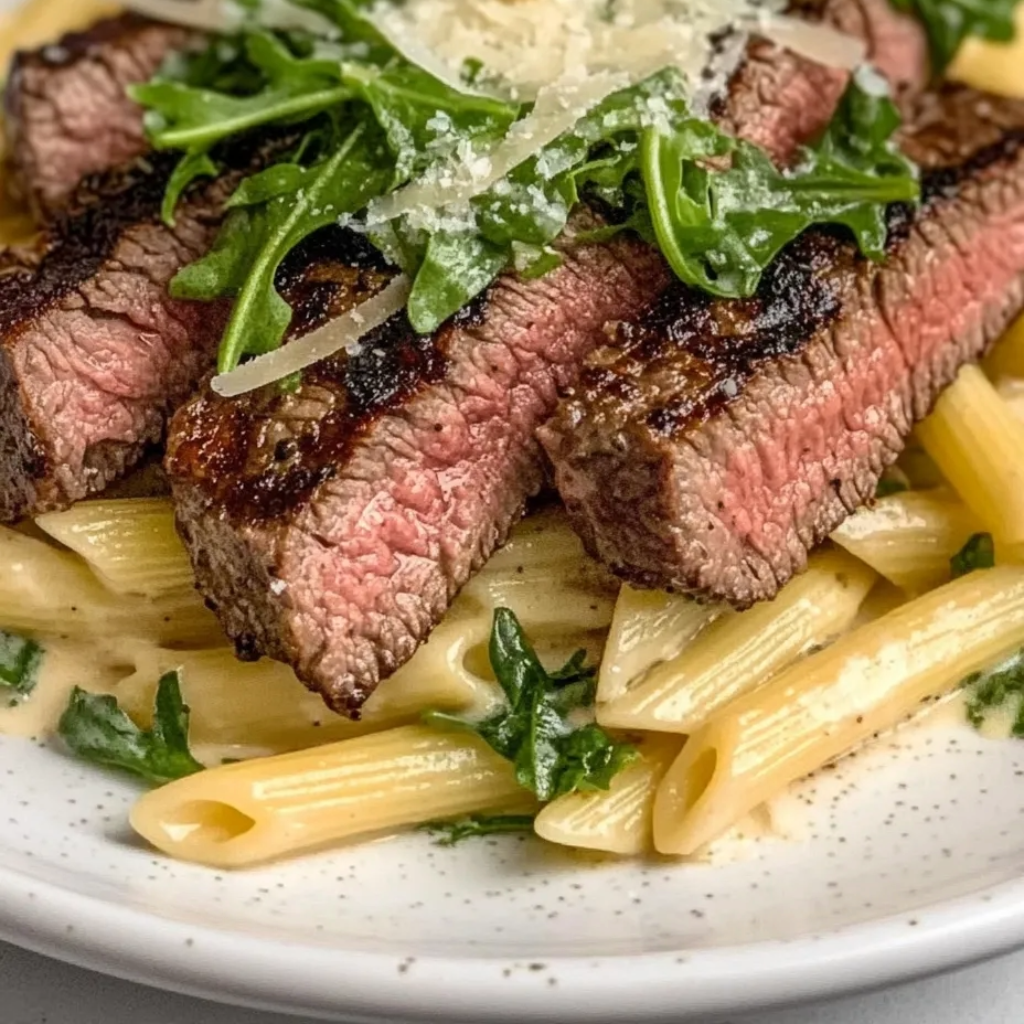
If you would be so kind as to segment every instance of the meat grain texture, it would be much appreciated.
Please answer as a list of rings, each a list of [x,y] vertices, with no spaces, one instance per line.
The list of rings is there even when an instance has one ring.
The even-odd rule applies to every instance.
[[[126,94],[129,85],[145,81],[155,73],[170,52],[186,47],[193,38],[187,30],[132,15],[102,21],[88,31],[67,35],[58,42],[38,50],[17,53],[4,91],[6,150],[12,173],[9,181],[40,221],[49,219],[71,199],[80,182],[91,175],[126,165],[150,149],[144,134],[143,112]]]
[[[180,412],[172,427],[166,465],[175,496],[180,530],[189,548],[200,585],[244,657],[266,654],[292,664],[301,678],[339,712],[354,714],[381,680],[409,658],[443,615],[459,589],[502,542],[544,480],[544,463],[534,432],[554,411],[559,391],[574,383],[584,358],[602,342],[607,321],[633,318],[668,286],[671,276],[659,252],[626,237],[605,245],[575,245],[569,232],[563,267],[536,282],[505,275],[473,308],[447,325],[432,339],[416,339],[399,318],[364,344],[371,357],[325,364],[308,374],[296,393],[282,397],[275,388],[230,401],[205,392]],[[720,115],[783,161],[791,158],[794,143],[824,128],[846,84],[846,75],[760,45],[736,77]],[[359,380],[374,361],[410,369],[401,386],[368,403]],[[855,4],[842,0],[835,6],[845,12],[877,7],[877,16],[899,21],[918,53],[917,27],[894,16],[885,3]],[[377,286],[362,279],[339,290],[333,315]],[[832,12],[832,4],[817,4],[814,16]],[[592,224],[583,214],[572,230]]]
[[[542,435],[566,508],[590,550],[626,579],[645,587],[674,588],[742,607],[771,596],[806,564],[808,552],[875,493],[880,476],[901,452],[906,437],[965,362],[980,358],[1024,306],[1024,104],[951,88],[920,100],[901,144],[925,170],[923,207],[892,213],[888,259],[879,265],[859,256],[851,239],[824,231],[810,232],[781,255],[750,302],[720,302],[678,285],[636,323],[620,325],[611,343],[598,350]]]

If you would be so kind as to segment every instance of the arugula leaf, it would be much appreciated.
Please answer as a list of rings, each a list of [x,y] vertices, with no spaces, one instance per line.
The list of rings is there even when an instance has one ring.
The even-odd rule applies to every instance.
[[[504,136],[519,114],[519,107],[484,96],[459,92],[417,67],[405,64],[393,65],[380,70],[364,64],[348,63],[342,67],[342,79],[355,95],[368,103],[386,136],[395,160],[394,188],[426,169],[429,164],[448,157],[456,147],[469,142],[496,141]]]
[[[812,225],[827,223],[848,226],[865,256],[881,260],[887,239],[885,212],[889,203],[917,201],[920,189],[915,168],[896,148],[892,137],[901,119],[875,73],[861,71],[852,82],[829,129],[817,146],[805,151],[801,164],[792,172],[779,172],[764,152],[752,144],[729,137],[708,122],[691,121],[673,131],[657,125],[645,131],[642,148],[642,165],[649,211],[658,242],[676,274],[688,284],[725,298],[748,297],[755,293],[762,274],[781,249]],[[729,155],[732,164],[725,170],[712,169],[705,161]]]
[[[677,70],[669,68],[608,97],[562,135],[514,169],[506,178],[469,202],[470,225],[458,233],[440,232],[446,236],[433,250],[428,243],[417,259],[407,259],[402,268],[416,276],[409,308],[409,321],[419,333],[431,333],[495,280],[508,266],[522,267],[528,276],[538,276],[558,266],[562,260],[551,246],[565,231],[571,211],[591,187],[615,195],[628,174],[636,170],[639,135],[650,116],[651,99],[657,98],[672,117],[685,114],[684,82]]]
[[[435,836],[437,845],[448,847],[457,845],[467,839],[499,834],[520,833],[529,833],[533,831],[535,817],[531,815],[473,815],[449,822],[428,822],[418,828]]]
[[[265,353],[280,345],[291,321],[292,310],[275,288],[274,278],[283,260],[294,247],[317,230],[336,221],[343,214],[355,212],[386,189],[389,173],[380,155],[380,140],[371,126],[358,125],[335,150],[313,167],[277,164],[247,180],[230,203],[231,212],[209,255],[181,270],[172,282],[170,290],[174,298],[203,299],[234,297],[236,301],[219,353],[218,365],[221,373],[234,369],[244,355]]]
[[[496,752],[514,764],[518,782],[545,802],[575,791],[607,790],[614,776],[638,756],[633,746],[615,741],[596,724],[579,724],[578,715],[593,704],[596,686],[593,670],[583,668],[584,653],[577,654],[564,668],[551,675],[544,669],[513,611],[502,607],[495,612],[490,644],[490,663],[507,700],[507,706],[481,722],[443,713],[430,713],[426,719],[432,723],[467,729],[480,735]]]
[[[962,684],[968,691],[966,714],[971,724],[978,728],[983,726],[990,711],[1003,706],[1010,700],[1018,701],[1018,709],[1010,733],[1017,738],[1024,738],[1024,651],[1020,651],[995,668],[975,673],[965,679]]]
[[[977,570],[992,568],[995,564],[995,554],[994,541],[992,535],[988,533],[977,533],[970,537],[962,549],[951,560],[950,564],[952,578],[955,579]]]
[[[341,67],[338,60],[322,56],[317,52],[306,56],[295,55],[275,34],[253,30],[244,37],[245,52],[250,66],[260,77],[260,88],[249,94],[238,95],[171,79],[158,79],[130,88],[130,96],[145,108],[147,135],[156,149],[181,149],[205,152],[218,143],[246,131],[271,124],[294,124],[335,108],[350,97],[352,91],[341,82]]]
[[[0,688],[8,688],[18,697],[23,698],[29,696],[36,687],[44,650],[36,641],[0,630]]]
[[[73,752],[84,759],[105,765],[124,769],[159,785],[202,771],[205,767],[192,756],[188,743],[189,709],[182,701],[179,672],[173,671],[161,677],[157,690],[152,729],[141,731],[119,706],[115,696],[95,695],[77,688],[73,692],[68,706],[61,718],[58,729],[60,736]]]
[[[1017,0],[893,0],[894,6],[917,17],[924,27],[928,36],[936,74],[941,75],[953,60],[963,42],[971,36],[995,42],[1010,42],[1015,36],[1015,23],[1014,16]]]

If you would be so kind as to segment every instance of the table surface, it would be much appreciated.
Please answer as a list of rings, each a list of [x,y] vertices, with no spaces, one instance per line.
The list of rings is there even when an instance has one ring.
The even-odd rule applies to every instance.
[[[5,1024],[312,1024],[294,1018],[217,1006],[96,975],[0,944],[0,1020]],[[1020,1024],[1024,956],[1023,952],[970,969],[887,991],[822,1006],[759,1014],[734,1024],[832,1024],[904,1024],[911,1021],[924,1021],[928,1024]]]

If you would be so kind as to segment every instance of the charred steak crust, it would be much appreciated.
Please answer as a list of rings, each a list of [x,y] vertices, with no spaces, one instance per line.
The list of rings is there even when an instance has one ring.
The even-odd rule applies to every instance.
[[[99,187],[102,200],[85,203],[73,214],[62,215],[34,249],[8,252],[0,269],[0,380],[5,400],[0,416],[0,518],[8,522],[25,514],[61,508],[101,489],[138,459],[148,445],[161,439],[168,415],[189,395],[208,369],[224,324],[225,311],[221,306],[171,300],[166,287],[178,269],[207,250],[217,230],[221,206],[231,187],[231,176],[191,194],[180,210],[176,228],[170,229],[159,220],[160,203],[173,158],[164,155],[147,164],[111,175]]]
[[[126,86],[149,79],[171,51],[186,47],[195,36],[187,30],[129,14],[100,22],[88,31],[67,35],[57,43],[15,56],[5,91],[7,150],[15,188],[41,220],[47,218],[67,202],[81,179],[131,161],[149,149],[144,133],[142,111],[127,95]]]
[[[806,564],[807,552],[874,494],[881,472],[896,458],[912,425],[928,413],[935,399],[965,362],[979,358],[1024,304],[1024,105],[952,88],[923,99],[903,147],[926,168],[923,206],[892,211],[889,260],[877,265],[858,257],[852,242],[835,233],[815,231],[791,246],[767,276],[756,299],[739,303],[716,302],[678,286],[635,324],[621,324],[609,345],[597,352],[541,437],[554,465],[558,489],[589,548],[624,577],[641,585],[677,588],[742,607],[771,596]]]
[[[543,481],[543,464],[532,430],[555,406],[557,389],[572,380],[581,354],[592,347],[607,317],[627,308],[638,310],[668,283],[664,263],[651,249],[624,239],[610,246],[568,247],[565,265],[538,283],[505,278],[490,291],[483,316],[458,318],[431,339],[415,337],[399,317],[365,341],[361,356],[322,364],[305,377],[296,393],[283,395],[271,388],[234,402],[204,394],[177,414],[166,459],[183,535],[192,555],[201,587],[215,602],[226,628],[244,654],[260,652],[288,661],[338,710],[354,715],[381,678],[408,659],[443,614],[458,590],[503,540]]]
[[[337,710],[354,716],[380,680],[408,659],[443,615],[457,591],[503,541],[546,475],[534,429],[554,411],[558,390],[574,382],[584,356],[603,340],[606,321],[634,317],[669,285],[670,274],[660,254],[635,240],[576,247],[569,235],[564,267],[535,282],[505,276],[477,304],[430,339],[416,338],[399,317],[366,342],[358,359],[336,359],[313,369],[291,395],[270,389],[229,402],[205,392],[180,411],[171,427],[167,463],[180,527],[204,591],[243,656],[269,655],[292,664],[301,678]],[[757,44],[757,61],[743,67],[732,83],[726,111],[744,134],[764,142],[777,159],[789,159],[795,140],[824,128],[845,85],[846,75]],[[332,316],[383,284],[382,270],[343,254],[339,266],[312,260],[316,273],[328,279]],[[821,15],[836,5],[861,11],[885,0],[832,0],[815,5]],[[322,318],[322,294],[310,319],[300,295],[291,295],[307,327]],[[295,279],[310,295],[307,268]]]

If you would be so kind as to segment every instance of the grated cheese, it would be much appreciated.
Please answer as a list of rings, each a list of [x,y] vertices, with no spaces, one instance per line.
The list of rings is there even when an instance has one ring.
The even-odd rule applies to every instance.
[[[214,392],[223,397],[236,397],[286,378],[342,351],[358,353],[360,340],[406,307],[411,290],[411,280],[400,274],[374,297],[298,340],[248,362],[227,373],[214,378],[211,385]]]
[[[375,22],[400,50],[410,45],[429,50],[447,64],[451,74],[457,74],[467,61],[480,61],[487,73],[506,85],[512,98],[532,100],[546,84],[583,69],[586,73],[627,71],[639,80],[671,63],[681,69],[695,92],[714,53],[713,37],[757,16],[766,6],[765,0],[515,0],[379,0],[372,13]],[[767,9],[781,10],[781,0],[767,0]]]
[[[429,170],[413,183],[370,204],[365,225],[371,227],[407,216],[411,227],[437,231],[445,219],[450,222],[469,215],[468,209],[462,210],[471,199],[493,187],[518,166],[570,129],[587,113],[609,96],[630,84],[626,73],[603,72],[584,79],[567,79],[541,90],[531,113],[514,124],[503,139],[489,150],[476,151],[467,143],[458,148],[454,159]]]
[[[229,0],[124,0],[124,6],[128,9],[155,19],[188,26],[207,32],[230,33],[239,29],[250,16],[240,5]],[[324,36],[336,35],[336,30],[321,16],[312,11],[295,6],[284,0],[264,0],[259,9],[259,22],[266,27],[285,30],[303,29]]]

